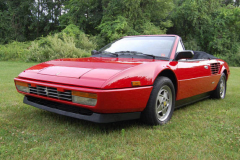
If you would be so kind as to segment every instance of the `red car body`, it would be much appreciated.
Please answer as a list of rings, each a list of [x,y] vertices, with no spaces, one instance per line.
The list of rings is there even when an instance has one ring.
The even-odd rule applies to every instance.
[[[26,84],[31,88],[36,88],[40,86],[56,89],[59,94],[69,91],[69,92],[78,91],[97,95],[97,102],[95,106],[75,103],[71,101],[40,94],[28,92],[17,91],[25,95],[24,102],[33,106],[56,113],[73,117],[90,121],[103,123],[108,122],[139,118],[147,105],[155,81],[158,76],[166,76],[173,82],[176,94],[175,98],[176,102],[175,108],[208,97],[216,88],[222,73],[225,73],[227,80],[230,73],[227,63],[219,59],[188,59],[176,61],[175,59],[178,45],[181,40],[179,36],[173,35],[160,35],[163,36],[170,36],[174,37],[174,41],[171,52],[168,59],[161,59],[113,57],[97,57],[66,59],[61,59],[45,62],[32,67],[22,72],[19,76],[14,79],[15,84],[20,83]],[[47,104],[51,103],[51,107]],[[132,85],[136,82],[136,85]],[[57,107],[59,105],[62,107]]]

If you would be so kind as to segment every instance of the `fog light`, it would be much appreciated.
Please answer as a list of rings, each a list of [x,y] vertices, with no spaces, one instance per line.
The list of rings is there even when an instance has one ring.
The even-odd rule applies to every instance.
[[[97,94],[92,93],[80,92],[76,91],[72,91],[72,102],[86,105],[95,106],[97,102]]]
[[[16,86],[18,90],[24,92],[29,93],[29,88],[27,83],[21,82],[16,81]]]

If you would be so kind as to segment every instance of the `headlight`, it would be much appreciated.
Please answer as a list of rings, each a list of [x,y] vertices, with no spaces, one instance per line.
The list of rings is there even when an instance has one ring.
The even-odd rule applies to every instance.
[[[18,90],[24,92],[29,93],[29,88],[27,83],[16,81],[16,86]]]
[[[91,93],[82,92],[76,91],[72,91],[72,102],[86,105],[95,106],[97,102],[97,94]]]

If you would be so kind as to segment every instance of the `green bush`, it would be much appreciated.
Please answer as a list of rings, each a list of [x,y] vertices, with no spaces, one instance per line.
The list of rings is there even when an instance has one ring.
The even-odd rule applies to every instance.
[[[240,52],[236,54],[222,55],[219,54],[215,55],[215,56],[227,62],[229,66],[239,67],[240,65]]]
[[[86,57],[90,56],[90,51],[97,48],[96,41],[96,37],[90,37],[78,29],[78,27],[74,25],[69,25],[61,32],[57,34],[51,35],[46,36],[48,37],[43,37],[37,40],[28,43],[16,42],[15,41],[9,44],[5,45],[0,45],[0,60],[17,60],[28,61],[41,62],[54,59],[65,58],[75,58]]]
[[[30,43],[28,42],[22,42],[12,41],[14,42],[4,45],[0,45],[0,58],[1,62],[3,59],[4,61],[9,60],[24,60],[24,59],[29,52],[28,48],[30,47]]]
[[[26,58],[27,61],[31,61],[40,62],[54,59],[65,58],[77,58],[90,56],[90,52],[89,50],[93,48],[88,47],[91,46],[92,42],[89,42],[90,45],[88,45],[87,40],[89,39],[85,38],[86,42],[85,41],[86,45],[82,45],[87,48],[78,48],[76,47],[75,38],[64,33],[62,35],[56,34],[52,36],[48,36],[37,41],[33,41],[31,46],[29,49],[29,53]]]
[[[72,24],[68,25],[58,36],[62,38],[64,34],[66,35],[74,38],[74,41],[76,45],[76,47],[84,50],[88,50],[87,51],[95,49],[97,47],[96,43],[96,39],[91,37],[87,37],[89,36],[87,35],[79,29],[76,25]]]
[[[61,33],[64,33],[72,37],[77,38],[78,38],[78,36],[82,33],[79,28],[75,25],[73,24],[69,24],[64,30],[63,29]]]
[[[97,40],[93,38],[88,38],[88,36],[82,32],[75,41],[76,43],[76,47],[87,51],[92,51],[90,50],[96,49],[97,45],[95,41]]]

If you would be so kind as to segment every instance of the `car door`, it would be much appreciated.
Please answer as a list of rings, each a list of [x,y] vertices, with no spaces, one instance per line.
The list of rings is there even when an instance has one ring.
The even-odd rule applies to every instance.
[[[211,74],[211,70],[209,60],[191,59],[192,60],[186,59],[182,59],[184,60],[179,60],[177,66],[176,74],[178,81],[178,90],[176,100],[179,100],[187,98],[204,93],[209,91],[212,90]],[[177,52],[178,52],[185,49],[184,48],[180,40],[177,48]]]
[[[178,80],[178,84],[179,88],[178,89],[177,100],[186,98],[201,94],[209,91],[212,89],[211,80],[211,74],[210,65],[208,61],[209,60],[180,60],[178,63],[177,70],[176,75],[177,73]]]

